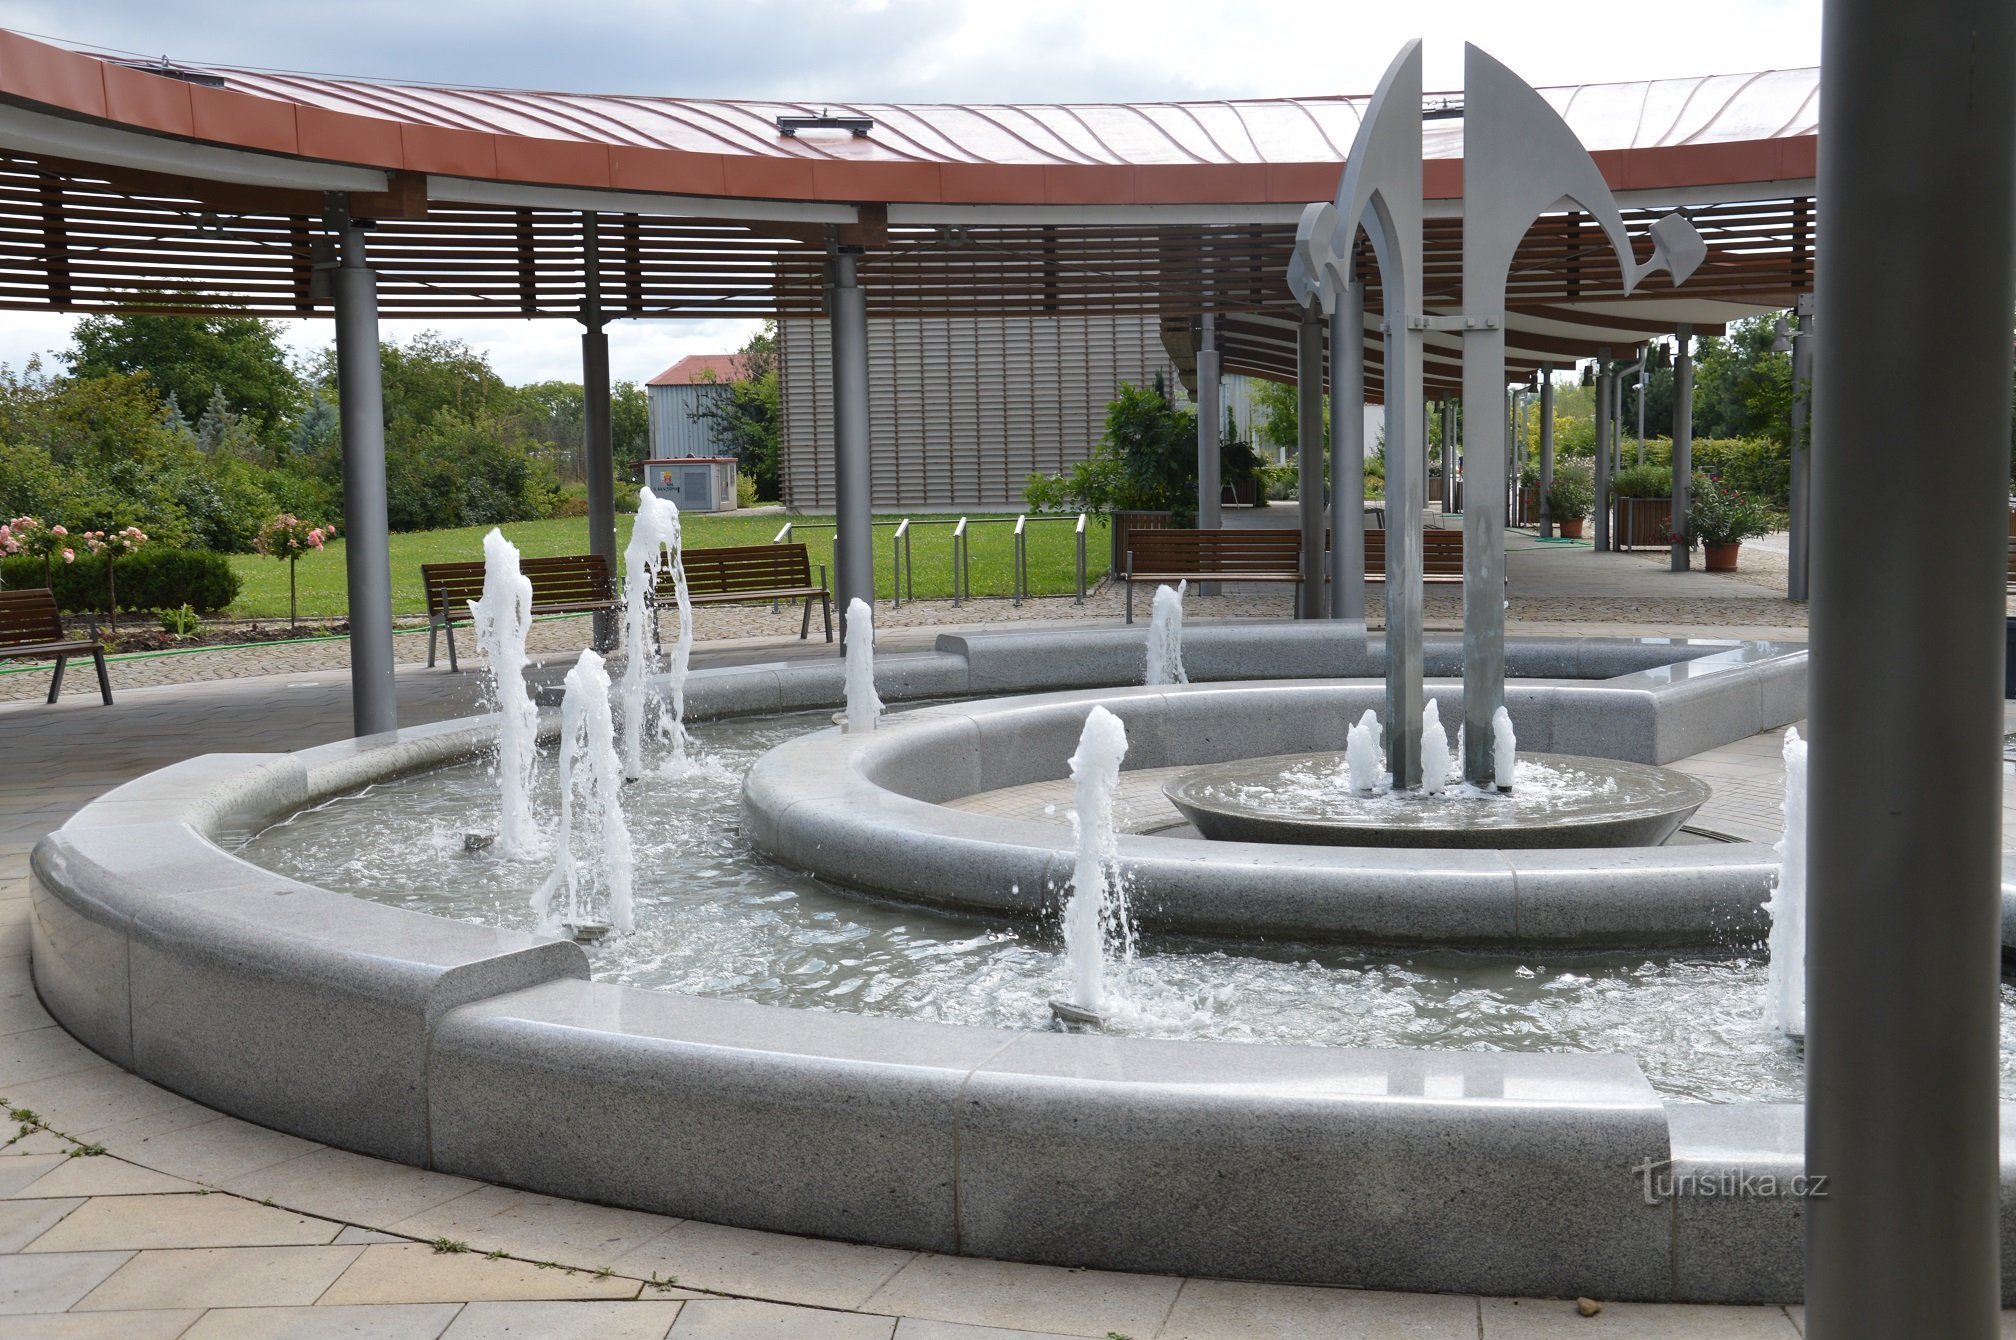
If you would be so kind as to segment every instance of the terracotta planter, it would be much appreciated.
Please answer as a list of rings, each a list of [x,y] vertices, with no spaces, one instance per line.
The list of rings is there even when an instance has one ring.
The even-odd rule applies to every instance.
[[[1707,572],[1731,572],[1737,569],[1740,541],[1723,544],[1704,544],[1704,567]]]
[[[1578,539],[1583,538],[1585,518],[1576,517],[1571,519],[1561,519],[1556,522],[1556,528],[1560,537],[1570,539]]]

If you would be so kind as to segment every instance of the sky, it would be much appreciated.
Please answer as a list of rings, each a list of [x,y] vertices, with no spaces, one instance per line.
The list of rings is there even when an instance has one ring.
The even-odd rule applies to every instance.
[[[1536,85],[1807,67],[1820,61],[1820,0],[1695,0],[1682,11],[1453,0],[1413,5],[1277,0],[855,0],[601,0],[589,5],[555,5],[549,0],[348,0],[332,5],[273,0],[0,0],[0,27],[125,54],[403,81],[590,92],[848,102],[1043,102],[1233,98],[1369,92],[1402,41],[1422,36],[1428,88],[1458,87],[1463,42],[1476,42]],[[507,381],[579,380],[579,326],[564,321],[447,322],[448,332],[487,352]],[[732,321],[615,322],[610,328],[612,376],[642,382],[687,354],[739,348],[755,323]],[[70,320],[50,315],[0,313],[0,362],[16,366],[67,345]],[[332,340],[328,321],[286,322],[288,343],[306,353]],[[420,326],[387,320],[387,338],[407,338]]]

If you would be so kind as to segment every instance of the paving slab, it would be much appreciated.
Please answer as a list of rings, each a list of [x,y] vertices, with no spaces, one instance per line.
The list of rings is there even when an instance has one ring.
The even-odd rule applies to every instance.
[[[1138,1337],[1154,1336],[1171,1313],[1183,1281],[1176,1277],[1137,1275],[935,1255],[919,1255],[872,1295],[865,1306],[872,1311],[1030,1331],[1103,1336],[1108,1330]]]
[[[365,1246],[356,1261],[329,1289],[320,1301],[324,1304],[391,1303],[496,1300],[615,1299],[636,1297],[640,1286],[636,1279],[539,1265],[507,1258],[494,1259],[472,1252],[441,1252],[426,1244],[381,1244]]]
[[[334,1149],[311,1146],[311,1152],[280,1163],[218,1179],[217,1185],[240,1195],[298,1209],[313,1205],[318,1213],[352,1223],[382,1228],[477,1189],[480,1183]]]
[[[196,1184],[109,1156],[65,1158],[46,1174],[12,1194],[19,1198],[83,1196],[90,1197],[145,1196],[195,1192],[203,1190]]]
[[[1583,1335],[1610,1340],[1797,1340],[1798,1330],[1782,1307],[1730,1307],[1706,1305],[1603,1303],[1601,1312],[1594,1318],[1581,1318],[1573,1300],[1487,1299],[1481,1301],[1481,1340],[1554,1340],[1560,1336]]]
[[[685,1304],[669,1334],[669,1340],[890,1340],[896,1323],[894,1318],[743,1300],[700,1300]]]
[[[1451,1295],[1410,1294],[1190,1279],[1184,1281],[1180,1295],[1155,1340],[1297,1340],[1318,1335],[1345,1340],[1477,1340],[1478,1306],[1475,1298]]]
[[[679,1224],[613,1263],[618,1273],[647,1279],[654,1275],[689,1288],[827,1308],[859,1307],[915,1255],[911,1252],[780,1235],[689,1221]]]
[[[461,1309],[456,1303],[425,1305],[252,1308],[211,1309],[184,1334],[181,1340],[436,1340],[453,1321]]]
[[[133,1252],[90,1252],[28,1256],[17,1254],[0,1256],[0,1315],[66,1311],[131,1260]],[[159,1306],[151,1302],[135,1303],[136,1307]]]
[[[117,1313],[67,1313],[9,1316],[5,1333],[9,1340],[177,1340],[202,1314],[195,1309],[130,1311]]]
[[[55,1169],[71,1161],[66,1153],[54,1152],[35,1154],[0,1160],[0,1197],[9,1197],[46,1176]]]
[[[163,1131],[123,1136],[115,1130],[100,1136],[117,1155],[195,1182],[216,1185],[314,1152],[320,1147],[313,1142],[212,1112],[210,1119]]]
[[[679,1313],[682,1301],[637,1301],[527,1302],[471,1302],[444,1334],[441,1340],[663,1340]]]
[[[355,1259],[362,1247],[284,1246],[163,1250],[140,1251],[75,1306],[79,1311],[114,1311],[155,1308],[213,1308],[303,1306],[313,1303]],[[0,1259],[0,1267],[9,1262],[60,1258],[22,1256]]]
[[[89,1251],[183,1247],[307,1246],[328,1244],[342,1227],[339,1223],[264,1206],[221,1193],[202,1194],[110,1196],[91,1199],[25,1249],[31,1252]]]
[[[70,1213],[86,1203],[82,1198],[9,1201],[0,1201],[0,1254],[19,1252],[51,1229]]]
[[[597,1268],[614,1262],[670,1230],[682,1221],[657,1215],[592,1205],[487,1185],[388,1226],[408,1238],[424,1240],[441,1237],[468,1242],[472,1249],[485,1252],[501,1249],[510,1256]]]

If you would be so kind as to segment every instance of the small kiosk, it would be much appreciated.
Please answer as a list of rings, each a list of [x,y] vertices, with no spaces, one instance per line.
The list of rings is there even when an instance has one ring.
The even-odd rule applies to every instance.
[[[647,459],[643,464],[646,485],[659,497],[671,500],[681,511],[708,512],[737,510],[737,460],[732,457],[679,457]]]

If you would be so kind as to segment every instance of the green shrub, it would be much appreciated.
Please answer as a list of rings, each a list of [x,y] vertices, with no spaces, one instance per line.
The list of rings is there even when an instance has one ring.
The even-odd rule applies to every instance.
[[[1762,437],[1743,439],[1696,439],[1692,445],[1692,467],[1719,479],[1726,484],[1782,510],[1789,502],[1790,450],[1786,444]],[[1657,465],[1670,476],[1672,444],[1669,438],[1657,438],[1646,441],[1647,465]]]
[[[186,605],[199,612],[214,612],[226,608],[237,598],[241,582],[223,555],[208,551],[149,546],[118,560],[117,588],[121,610],[138,611],[171,610]],[[55,596],[59,607],[68,612],[104,612],[106,583],[105,560],[101,555],[79,552],[74,563],[57,565],[53,574]],[[0,584],[11,589],[43,586],[44,576],[41,559],[17,557],[0,560]]]
[[[1549,515],[1556,521],[1579,519],[1587,515],[1594,502],[1593,476],[1590,464],[1583,461],[1557,461],[1547,496]]]
[[[1636,498],[1670,498],[1672,482],[1670,467],[1663,467],[1649,463],[1642,465],[1634,465],[1618,470],[1612,482],[1614,496]]]

